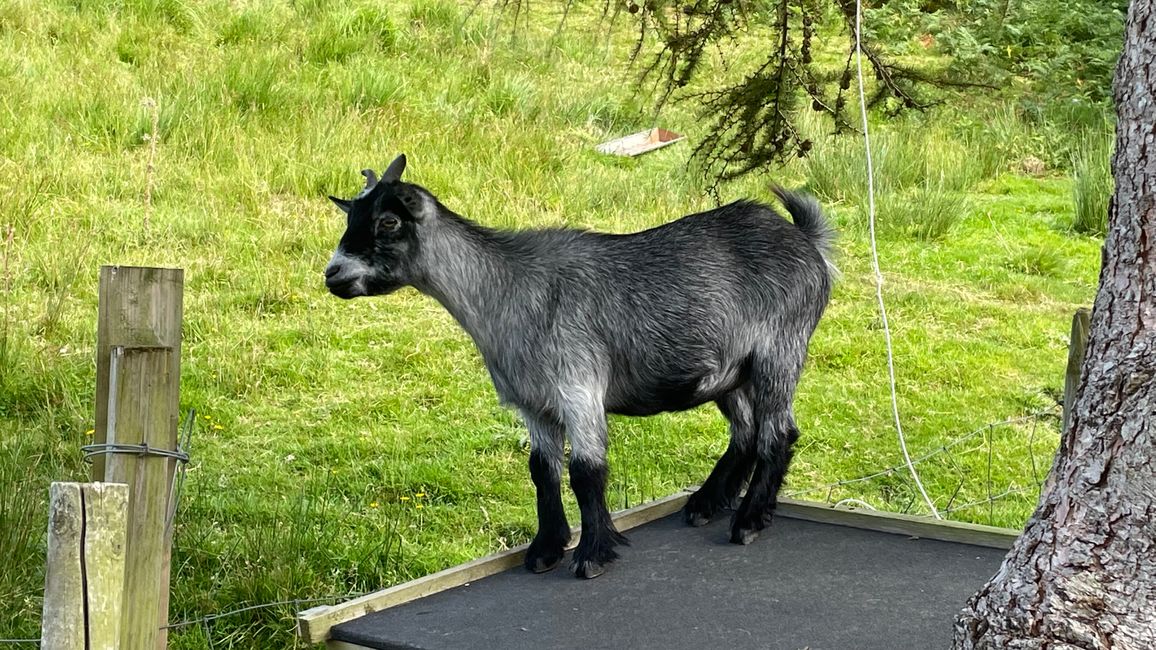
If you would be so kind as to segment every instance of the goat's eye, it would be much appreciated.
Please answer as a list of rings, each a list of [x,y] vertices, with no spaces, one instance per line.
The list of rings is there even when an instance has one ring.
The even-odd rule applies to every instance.
[[[397,231],[401,227],[401,222],[399,218],[393,215],[384,215],[377,221],[377,234],[379,235],[392,233]]]

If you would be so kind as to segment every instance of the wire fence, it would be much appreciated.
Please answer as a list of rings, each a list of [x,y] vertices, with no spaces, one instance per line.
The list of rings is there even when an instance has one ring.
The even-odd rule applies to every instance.
[[[205,638],[207,646],[211,650],[215,647],[211,624],[217,620],[248,612],[279,607],[291,606],[295,612],[305,606],[356,598],[365,595],[370,592],[354,592],[356,593],[338,594],[320,597],[284,600],[266,603],[243,606],[223,612],[206,615],[200,618],[185,620],[165,626],[161,629],[178,630],[196,626],[200,627]]]
[[[1060,416],[1055,410],[1044,410],[993,422],[953,438],[923,454],[900,463],[860,476],[802,488],[785,493],[786,497],[799,498],[824,493],[823,501],[836,506],[850,506],[877,509],[863,498],[867,495],[861,493],[836,500],[836,494],[840,489],[891,476],[902,477],[909,473],[910,468],[940,457],[946,457],[958,469],[958,464],[951,456],[953,450],[970,441],[985,435],[987,444],[987,456],[986,497],[958,504],[953,503],[964,485],[964,479],[960,480],[954,493],[948,497],[945,505],[935,508],[943,516],[984,505],[990,505],[1012,496],[1030,493],[1034,487],[1037,491],[1043,481],[1034,448],[1040,422],[1051,420],[1057,421]],[[1014,425],[1032,424],[1026,446],[1032,470],[1032,487],[1013,486],[994,493],[991,476],[994,453],[992,436],[999,431],[1018,431]]]
[[[210,624],[221,619],[248,612],[279,607],[292,606],[294,612],[305,606],[356,598],[365,595],[370,592],[354,592],[356,593],[338,594],[320,597],[284,600],[243,606],[222,612],[206,615],[199,618],[188,619],[163,626],[159,629],[172,630],[179,630],[197,626],[201,627],[209,648],[214,648],[213,634]],[[0,639],[0,645],[25,645],[40,646],[40,639]]]

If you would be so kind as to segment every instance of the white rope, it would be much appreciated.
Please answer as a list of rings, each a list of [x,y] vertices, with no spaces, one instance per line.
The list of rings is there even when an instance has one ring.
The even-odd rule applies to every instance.
[[[880,269],[877,249],[875,227],[875,210],[873,168],[868,127],[862,65],[861,26],[862,0],[856,0],[855,33],[856,55],[860,108],[865,146],[868,189],[868,202],[869,232],[877,298],[885,336],[893,416],[900,446],[907,466],[919,491],[935,519],[943,519],[926,492],[909,454],[901,425],[897,399],[894,359],[891,337],[882,291],[883,278]]]

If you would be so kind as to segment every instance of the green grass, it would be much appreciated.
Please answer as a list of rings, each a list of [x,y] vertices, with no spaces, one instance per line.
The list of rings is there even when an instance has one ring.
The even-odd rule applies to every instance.
[[[421,0],[390,4],[325,0],[185,3],[165,0],[13,0],[0,7],[0,228],[4,232],[0,314],[0,556],[18,571],[0,571],[0,638],[37,636],[48,484],[86,476],[78,451],[92,420],[97,272],[102,263],[180,266],[186,277],[181,406],[200,412],[174,545],[172,619],[181,621],[247,604],[373,590],[529,540],[535,521],[524,431],[514,415],[500,407],[473,345],[440,306],[410,290],[382,299],[341,302],[326,294],[320,273],[344,226],[325,194],[352,195],[361,185],[360,168],[385,166],[400,150],[411,155],[408,174],[456,210],[485,223],[509,228],[560,224],[627,233],[711,206],[681,144],[635,159],[608,159],[593,152],[594,144],[652,124],[623,64],[631,36],[624,31],[609,41],[573,31],[552,39],[555,16],[539,7],[529,33],[513,40],[486,14],[465,21],[470,3]],[[995,134],[974,127],[968,112],[943,111],[872,127],[877,144],[882,264],[895,344],[900,406],[910,447],[918,456],[986,423],[1054,407],[1062,382],[1069,314],[1092,300],[1100,242],[1070,231],[1072,182],[1059,174],[1032,180],[1007,173],[1019,155],[1047,156],[1038,128],[1009,111]],[[815,188],[839,227],[842,279],[814,340],[795,408],[803,432],[788,490],[804,490],[870,473],[900,461],[889,412],[886,365],[863,221],[862,149],[858,140],[816,137],[812,157],[723,188],[723,199],[766,197],[769,180]],[[1024,490],[994,504],[953,512],[960,520],[1019,526],[1033,509],[1037,482],[1031,465],[1047,468],[1058,439],[1054,421],[999,427],[921,465],[922,477],[940,506],[965,504],[1008,489]],[[632,505],[702,481],[726,443],[723,420],[711,407],[688,413],[612,421],[612,507]],[[290,647],[292,607],[283,605],[173,631],[173,648],[242,647]],[[919,511],[909,479],[900,473],[830,491],[806,492],[811,499],[858,497],[880,508]],[[160,104],[152,213],[146,230],[143,207],[152,124],[145,98]],[[660,121],[696,141],[705,134],[690,105],[675,104]]]
[[[1086,130],[1081,133],[1072,156],[1072,190],[1074,210],[1071,226],[1078,233],[1103,236],[1107,230],[1107,221],[1110,199],[1114,190],[1114,182],[1111,170],[1111,157],[1114,146],[1114,133]]]

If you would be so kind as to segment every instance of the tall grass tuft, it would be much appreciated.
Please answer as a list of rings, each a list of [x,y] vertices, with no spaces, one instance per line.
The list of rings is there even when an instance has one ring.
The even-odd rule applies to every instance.
[[[238,58],[228,62],[223,73],[223,84],[226,92],[226,96],[240,113],[258,113],[278,108],[284,103],[287,95],[284,71],[286,67],[280,58],[266,56],[262,58]]]
[[[4,635],[13,634],[26,638],[38,635],[28,617],[42,588],[43,552],[42,548],[44,531],[42,510],[46,509],[46,490],[36,467],[38,458],[28,446],[17,441],[13,446],[0,445],[0,485],[5,486],[0,492],[0,546],[7,565],[16,569],[0,571],[0,601],[6,604],[0,614],[0,630],[4,630]],[[36,580],[27,580],[26,571],[37,576]]]
[[[1000,170],[1000,158],[994,154],[976,155],[974,144],[958,139],[942,130],[903,127],[894,131],[880,131],[872,135],[872,147],[875,188],[878,193],[897,192],[912,188],[934,186],[945,191],[960,191],[968,189],[980,181],[995,175]],[[825,200],[859,202],[866,192],[867,182],[863,139],[857,135],[829,137],[819,140],[806,159],[805,168],[810,189]]]
[[[1071,226],[1074,231],[1084,234],[1101,236],[1106,233],[1109,200],[1114,190],[1114,181],[1111,171],[1110,162],[1114,144],[1111,133],[1086,129],[1074,146],[1072,157],[1072,186],[1074,210]]]
[[[414,26],[450,31],[458,29],[462,22],[463,18],[461,9],[459,5],[449,0],[421,0],[411,5],[408,14],[408,18]]]
[[[366,110],[383,107],[403,97],[407,86],[404,76],[389,67],[366,65],[354,67],[347,71],[344,90],[344,98],[347,103],[361,110]]]
[[[866,186],[865,159],[862,140],[856,140],[850,137],[833,137],[817,144],[807,156],[805,166],[808,181],[807,185],[810,190],[822,199],[829,201],[843,201],[858,196],[865,196]]]
[[[327,18],[311,29],[308,43],[303,54],[306,61],[316,64],[339,63],[362,51],[386,51],[394,45],[397,39],[396,30],[388,15],[377,8],[359,7],[329,14]]]
[[[928,241],[943,238],[967,211],[967,204],[961,193],[980,181],[999,173],[1003,159],[996,151],[977,155],[973,150],[976,145],[937,128],[913,128],[909,125],[895,130],[880,130],[874,133],[871,142],[877,209],[877,230],[884,236],[903,236]],[[804,162],[809,189],[825,201],[846,202],[858,207],[858,217],[852,225],[867,229],[867,177],[863,139],[857,136],[838,136],[820,139]],[[806,126],[813,135],[814,124]]]
[[[924,241],[936,241],[944,238],[967,212],[968,204],[963,195],[946,187],[943,183],[928,181],[914,188],[904,191],[882,193],[876,197],[876,229],[882,236],[902,236]],[[865,228],[867,208],[864,202],[862,212],[862,219]]]
[[[1036,246],[1032,246],[1024,248],[1017,252],[1006,261],[1004,266],[1012,270],[1029,275],[1060,278],[1067,272],[1068,265],[1064,257],[1054,249]]]
[[[533,81],[525,76],[513,75],[493,78],[486,89],[484,99],[485,105],[493,115],[500,117],[512,114],[517,115],[525,119],[533,119],[538,113],[538,90]]]

